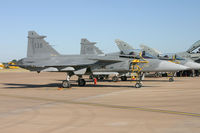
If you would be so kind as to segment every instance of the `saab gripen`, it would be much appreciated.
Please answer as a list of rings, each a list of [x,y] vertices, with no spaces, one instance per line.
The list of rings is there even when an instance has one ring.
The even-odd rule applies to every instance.
[[[111,53],[106,54],[106,55],[113,56],[118,56],[122,58],[132,60],[134,61],[135,57],[137,57],[144,60],[149,63],[145,63],[140,71],[139,76],[138,75],[140,82],[144,77],[146,72],[170,72],[174,73],[178,71],[183,70],[189,69],[188,67],[178,64],[173,63],[168,61],[161,60],[155,57],[150,54],[146,53],[142,50],[132,48],[129,44],[121,40],[117,39],[116,38],[115,42],[118,47],[120,51],[119,52]],[[113,81],[119,80],[118,79],[118,77],[120,77],[122,81],[126,81],[128,76],[129,78],[134,70],[131,72],[126,71],[122,72],[114,71],[117,72],[117,75],[113,77]],[[108,69],[96,69],[92,71],[99,76],[107,76],[113,74],[109,72]],[[174,81],[174,77],[173,74],[171,78],[169,78],[170,83],[171,82]],[[111,65],[108,65],[114,67],[112,63]],[[139,84],[141,88],[141,84],[139,82]],[[83,47],[84,47],[83,43],[82,46]],[[88,43],[90,43],[89,40]],[[87,45],[88,48],[89,45]],[[92,45],[90,46],[91,48],[92,46]],[[116,68],[115,70],[117,70]],[[137,87],[137,84],[136,85]]]
[[[79,86],[85,86],[86,82],[84,78],[83,79],[83,75],[90,75],[96,70],[110,72],[117,72],[122,73],[131,71],[132,61],[134,59],[126,58],[125,58],[111,54],[94,54],[62,55],[59,53],[48,44],[44,39],[47,36],[42,36],[38,35],[35,31],[29,31],[28,34],[28,40],[27,57],[22,59],[18,61],[18,65],[23,68],[27,69],[31,71],[35,71],[39,73],[42,72],[63,72],[67,74],[66,78],[67,79],[62,81],[62,86],[66,88],[71,87],[70,78],[74,75],[78,76],[78,80],[77,81]],[[166,70],[168,69],[176,71],[187,69],[186,67],[181,66],[177,65],[173,65],[168,68],[166,67],[169,62],[166,62],[162,63],[162,61],[157,60],[158,63],[156,63],[152,64],[151,68],[160,71],[162,67],[159,66],[163,66],[163,69]],[[98,48],[85,47],[85,49],[81,49],[84,53],[84,50],[89,51],[92,53],[96,52],[100,52]],[[88,43],[86,39],[82,39],[82,43]],[[136,82],[137,86],[139,85]]]

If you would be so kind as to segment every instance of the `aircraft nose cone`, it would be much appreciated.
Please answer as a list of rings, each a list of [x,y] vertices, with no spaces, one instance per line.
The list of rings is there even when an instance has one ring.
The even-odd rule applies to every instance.
[[[175,71],[180,71],[189,69],[190,68],[182,65],[181,65],[166,61],[162,61],[159,65],[158,69],[161,71],[171,72],[172,71],[177,72]]]
[[[185,63],[184,66],[186,66],[192,69],[196,70],[200,69],[200,64],[195,62],[189,61]]]

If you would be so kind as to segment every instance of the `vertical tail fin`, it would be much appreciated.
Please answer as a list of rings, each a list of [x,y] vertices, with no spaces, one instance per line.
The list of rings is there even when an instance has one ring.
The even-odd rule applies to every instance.
[[[122,54],[128,54],[134,50],[134,48],[132,46],[125,42],[121,40],[117,39],[116,38],[115,42],[117,45],[120,51],[124,53]]]
[[[91,42],[86,39],[86,38],[82,38],[84,39],[81,39],[81,49],[80,54],[83,55],[93,55],[100,54],[104,54],[99,48],[95,46],[96,42]]]
[[[29,31],[28,34],[28,42],[27,57],[41,57],[56,56],[60,54],[47,43],[49,42],[47,42],[43,39],[47,36],[42,36],[38,35],[35,31]]]
[[[145,52],[150,54],[156,57],[157,57],[162,54],[161,52],[156,49],[148,47],[149,46],[144,45],[140,45],[141,49],[145,51]]]
[[[193,53],[191,52],[198,48],[200,47],[200,40],[196,41],[186,52],[191,53]]]

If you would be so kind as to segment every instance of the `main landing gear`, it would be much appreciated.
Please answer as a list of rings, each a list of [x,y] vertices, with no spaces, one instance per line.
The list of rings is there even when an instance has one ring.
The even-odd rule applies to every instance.
[[[142,58],[140,59],[138,59],[132,60],[131,65],[131,76],[132,74],[131,78],[135,80],[136,80],[135,88],[141,88],[142,86],[142,82],[141,82],[143,78],[144,74],[142,71],[141,73],[141,71],[146,63],[147,63],[149,62]]]
[[[170,77],[172,78],[169,78],[169,82],[174,82],[174,77]]]
[[[113,76],[112,79],[112,81],[117,82],[118,81],[118,77],[117,76]]]
[[[127,81],[127,77],[125,76],[121,76],[121,81]]]
[[[77,83],[78,81],[78,86],[85,86],[86,85],[86,81],[81,77],[79,77]]]
[[[68,74],[66,80],[65,79],[62,83],[62,87],[65,88],[71,88],[70,77]]]
[[[71,76],[67,74],[67,76],[66,81],[65,79],[62,83],[62,87],[65,88],[71,88],[70,78]],[[85,86],[86,84],[85,78],[84,80],[82,77],[83,76],[79,76],[78,80],[77,83],[78,81],[78,86]]]

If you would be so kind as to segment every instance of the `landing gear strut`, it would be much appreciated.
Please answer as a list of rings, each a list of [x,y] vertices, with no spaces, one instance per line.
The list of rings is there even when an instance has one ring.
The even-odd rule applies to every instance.
[[[172,76],[170,79],[169,77],[169,82],[174,82],[174,78]]]
[[[144,75],[144,74],[140,72],[139,74],[138,72],[138,79],[135,85],[135,88],[141,88],[142,86],[142,82],[141,82]]]
[[[175,73],[173,72],[171,77],[169,78],[169,82],[174,82],[174,79]]]
[[[65,79],[62,83],[62,87],[65,88],[71,88],[70,80],[70,76],[68,74],[66,80]]]
[[[132,79],[136,80],[135,88],[141,88],[142,86],[141,80],[142,82],[144,75],[143,71],[142,73],[141,71],[146,63],[147,63],[149,62],[145,60],[142,56],[143,55],[139,55],[141,56],[141,59],[138,59],[132,60],[130,65],[131,69]]]

